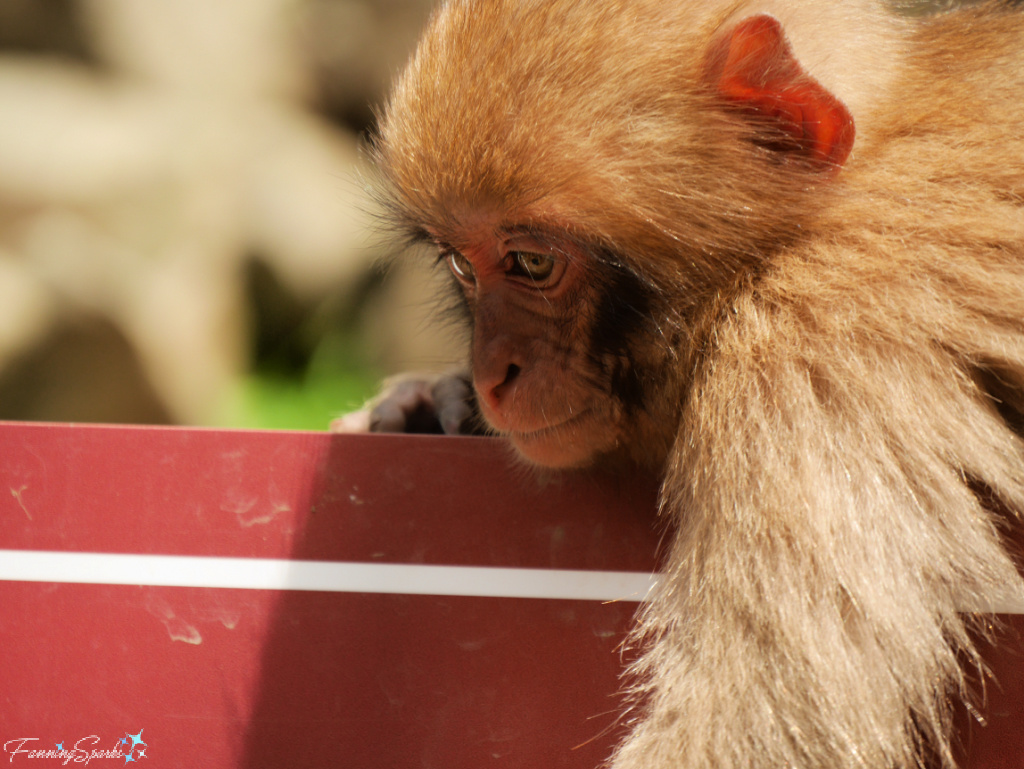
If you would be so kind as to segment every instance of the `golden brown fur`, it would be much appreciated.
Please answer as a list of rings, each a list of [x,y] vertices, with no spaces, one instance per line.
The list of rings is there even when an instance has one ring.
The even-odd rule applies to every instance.
[[[967,618],[957,612],[1000,594],[1020,600],[1024,590],[995,522],[973,491],[983,489],[1016,514],[1024,507],[1024,118],[1024,16],[993,4],[906,27],[864,3],[619,0],[453,0],[438,13],[388,107],[380,134],[379,157],[398,220],[415,231],[458,233],[484,219],[560,231],[618,257],[657,300],[649,309],[656,333],[638,354],[657,385],[633,458],[665,462],[662,510],[678,531],[660,585],[639,618],[635,729],[614,758],[617,769],[687,768],[902,769],[916,766],[926,746],[950,767],[949,695],[965,693],[958,659],[975,659]],[[836,174],[775,158],[751,138],[749,120],[725,109],[700,78],[711,41],[735,20],[765,9],[780,19],[804,69],[849,106],[858,130],[851,156]]]

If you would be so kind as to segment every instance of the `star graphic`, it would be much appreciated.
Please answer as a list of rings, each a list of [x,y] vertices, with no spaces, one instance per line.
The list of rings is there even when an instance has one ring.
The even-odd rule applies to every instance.
[[[127,735],[132,741],[132,751],[138,744],[147,745],[142,739],[142,734],[143,730],[140,729],[140,731],[137,735],[133,735],[129,733]]]
[[[138,758],[141,758],[146,757],[145,749],[144,748],[140,748],[138,752]]]
[[[127,737],[127,733],[126,732],[126,736],[121,738],[119,742],[123,745],[126,745],[128,741]]]
[[[133,758],[131,754],[127,754],[125,757],[125,763],[131,762],[135,762],[136,758]]]
[[[63,744],[62,742],[56,744],[56,748],[58,751],[62,751],[64,748],[63,749]]]

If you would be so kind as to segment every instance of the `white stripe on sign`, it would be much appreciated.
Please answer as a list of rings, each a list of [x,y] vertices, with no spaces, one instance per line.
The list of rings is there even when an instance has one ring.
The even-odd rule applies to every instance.
[[[642,601],[654,583],[655,575],[638,572],[626,572],[308,561],[276,559],[116,554],[14,550],[0,550],[0,580],[11,581],[223,588],[488,597],[563,599],[606,601]]]

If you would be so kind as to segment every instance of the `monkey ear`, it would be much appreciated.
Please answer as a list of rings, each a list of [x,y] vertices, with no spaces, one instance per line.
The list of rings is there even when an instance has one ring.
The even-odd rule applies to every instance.
[[[729,103],[738,107],[753,119],[767,122],[773,129],[772,136],[759,138],[757,142],[777,152],[800,155],[814,166],[824,169],[838,169],[845,161],[853,145],[855,133],[853,118],[843,103],[803,70],[793,53],[779,21],[767,14],[759,14],[743,20],[711,48],[705,71],[709,84]]]

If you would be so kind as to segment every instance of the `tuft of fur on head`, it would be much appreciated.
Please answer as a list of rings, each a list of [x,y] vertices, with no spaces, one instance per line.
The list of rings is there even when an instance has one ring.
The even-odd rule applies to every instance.
[[[445,233],[483,207],[509,223],[555,227],[620,260],[660,297],[657,320],[681,377],[668,390],[682,421],[665,469],[662,509],[678,530],[664,576],[639,621],[635,729],[614,758],[616,769],[698,768],[911,769],[931,755],[950,768],[950,696],[970,696],[958,660],[981,665],[970,637],[974,619],[962,613],[997,593],[1024,599],[1024,589],[990,506],[1024,513],[1024,181],[1024,18],[994,4],[905,27],[866,2],[649,0],[452,0],[438,12],[383,116],[378,154],[397,220],[410,229]],[[849,106],[857,126],[857,140],[845,167],[834,178],[771,159],[752,137],[750,123],[728,112],[700,79],[707,47],[729,24],[759,10],[780,18],[801,65]]]
[[[746,182],[753,156],[763,151],[742,140],[750,125],[722,112],[714,96],[699,80],[710,39],[729,19],[779,3],[619,0],[582,3],[539,0],[456,1],[445,4],[435,15],[410,66],[398,83],[381,120],[378,160],[400,215],[418,229],[428,222],[436,230],[457,225],[459,217],[489,202],[513,221],[572,225],[611,251],[633,258],[634,269],[656,280],[663,291],[673,290],[681,312],[700,304],[718,288],[722,272],[743,276],[771,242],[796,236],[827,195],[825,187],[808,183],[806,175],[783,168],[754,189]],[[796,35],[801,48],[814,55],[812,74],[840,81],[849,70],[849,45],[813,46],[801,27]],[[820,8],[805,0],[798,7],[824,24],[845,19],[851,12],[840,3]],[[891,67],[860,64],[867,90],[884,82]],[[881,42],[892,43],[889,27],[867,26]],[[859,101],[862,93],[841,83],[846,100]],[[863,11],[867,2],[847,3]]]

